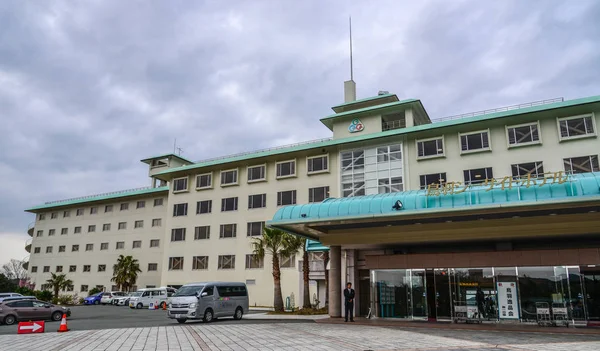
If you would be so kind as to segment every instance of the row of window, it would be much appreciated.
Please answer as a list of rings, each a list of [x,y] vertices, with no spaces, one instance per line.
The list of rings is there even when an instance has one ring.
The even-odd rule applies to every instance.
[[[159,247],[160,243],[160,239],[151,239],[148,247],[153,248]],[[132,249],[137,249],[142,247],[142,240],[136,240],[132,242]],[[117,241],[115,247],[118,250],[125,249],[125,241]],[[109,249],[109,243],[105,242],[100,244],[100,249],[101,251]],[[94,250],[94,244],[90,243],[85,245],[85,250],[86,252]],[[71,252],[79,252],[80,245],[74,244],[71,248]],[[66,245],[59,245],[58,248],[58,253],[66,252]],[[46,253],[49,254],[53,253],[53,246],[46,246]],[[34,254],[38,254],[41,253],[41,247],[34,247]]]
[[[590,172],[596,172],[600,171],[598,155],[587,156],[568,158],[564,159],[564,171],[569,174],[585,173]],[[544,177],[544,169],[542,161],[531,162],[511,165],[512,177],[516,179],[529,176],[532,178],[540,178]],[[477,184],[482,183],[493,178],[493,174],[492,167],[463,170],[464,184]],[[446,173],[439,173],[420,175],[420,186],[422,190],[433,184],[439,184],[447,182]]]
[[[309,195],[309,203],[320,202],[329,197],[329,186],[325,186],[308,189]],[[296,190],[290,190],[288,191],[281,191],[277,193],[277,206],[291,205],[296,204]],[[266,200],[268,195],[264,193],[262,194],[248,195],[248,209],[263,208],[267,206]],[[239,197],[221,198],[221,212],[232,211],[238,211]],[[196,214],[206,214],[212,212],[212,200],[204,200],[196,202]],[[173,217],[188,215],[188,203],[173,204]]]
[[[149,263],[147,271],[157,271],[158,263]],[[97,272],[106,272],[107,264],[99,264],[97,267]],[[68,273],[77,273],[77,265],[68,265]],[[91,265],[83,265],[82,271],[86,273],[91,272]],[[55,272],[59,273],[63,273],[63,266],[58,264],[55,268]],[[50,273],[50,266],[42,266],[43,273]],[[36,266],[31,266],[31,273],[38,273],[38,267]]]
[[[219,255],[218,260],[217,269],[235,269],[236,263],[236,255]],[[246,254],[245,259],[245,269],[260,269],[264,268],[264,260],[259,258],[256,254]],[[191,270],[205,270],[209,269],[209,256],[193,256]],[[169,270],[184,270],[184,257],[169,257]],[[290,256],[282,256],[279,258],[280,264],[280,268],[295,268],[296,255],[294,254]]]
[[[559,133],[558,137],[560,141],[588,137],[596,135],[594,114],[585,114],[587,115],[559,118],[557,120]],[[509,148],[542,143],[539,122],[530,123],[511,126],[506,126],[506,134]],[[461,153],[467,153],[491,150],[490,133],[489,129],[475,132],[459,133],[460,147]],[[417,159],[422,159],[445,156],[444,136],[426,139],[416,140],[417,155]]]
[[[233,223],[231,224],[221,224],[219,230],[219,238],[233,238],[237,237],[237,224]],[[247,236],[261,236],[265,225],[264,220],[261,222],[247,222]],[[194,229],[194,240],[205,240],[210,239],[211,230],[210,226],[196,226]],[[186,240],[186,236],[187,228],[174,228],[171,232],[171,241],[173,242]]]
[[[315,174],[329,171],[329,159],[328,155],[321,155],[307,158],[307,174]],[[276,162],[276,179],[281,179],[291,177],[295,177],[297,174],[296,159]],[[247,166],[247,183],[253,183],[267,180],[267,164]],[[224,186],[239,185],[239,168],[226,170],[220,171],[220,185]],[[213,172],[201,174],[196,176],[195,188],[198,190],[209,189],[213,188]],[[189,191],[189,177],[178,178],[173,180],[173,193]]]
[[[146,207],[146,200],[141,200],[136,202],[136,209],[141,209]],[[163,206],[164,202],[164,198],[158,198],[154,200],[154,207]],[[129,210],[130,203],[120,203],[120,211],[124,211]],[[108,213],[113,212],[114,205],[104,205],[104,213]],[[90,207],[89,212],[90,215],[98,214],[99,206],[93,206],[95,207]],[[75,216],[84,216],[85,209],[81,208],[75,210]],[[66,210],[62,214],[63,218],[67,218],[71,217],[71,210]],[[50,215],[50,219],[57,219],[59,216],[59,212],[51,212]],[[38,214],[38,220],[46,220],[46,214]]]
[[[134,223],[134,229],[140,229],[144,227],[144,220],[135,220]],[[152,220],[151,227],[160,227],[162,224],[162,219],[158,218]],[[123,230],[127,229],[127,222],[118,222],[118,230]],[[111,231],[111,223],[107,223],[102,225],[102,231]],[[79,234],[83,231],[81,226],[76,226],[73,230],[73,234]],[[87,229],[88,233],[92,232],[96,232],[96,225],[89,225]],[[56,233],[56,229],[48,229],[48,236],[54,236]],[[61,235],[68,235],[68,228],[61,228]],[[36,236],[39,237],[43,236],[43,230],[39,230],[36,232]]]

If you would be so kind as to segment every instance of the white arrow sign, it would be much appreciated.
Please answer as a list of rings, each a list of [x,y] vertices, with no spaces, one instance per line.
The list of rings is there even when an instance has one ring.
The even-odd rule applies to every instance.
[[[33,330],[31,331],[35,332],[43,327],[42,326],[34,322],[32,326],[21,326],[20,329],[25,330]]]

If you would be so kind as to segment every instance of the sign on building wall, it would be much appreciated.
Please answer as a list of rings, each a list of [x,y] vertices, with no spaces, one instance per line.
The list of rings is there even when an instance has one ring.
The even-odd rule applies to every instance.
[[[498,310],[500,320],[501,319],[514,319],[518,320],[520,318],[518,298],[516,282],[497,282]]]
[[[356,118],[354,119],[353,119],[348,129],[350,133],[361,132],[363,129],[364,131],[364,126],[360,119]]]

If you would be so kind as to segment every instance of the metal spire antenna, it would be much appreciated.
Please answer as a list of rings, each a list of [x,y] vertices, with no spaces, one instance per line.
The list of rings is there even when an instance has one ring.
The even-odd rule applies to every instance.
[[[351,80],[353,80],[353,68],[352,45],[352,29],[351,16],[349,16],[349,28],[350,46],[350,68]]]

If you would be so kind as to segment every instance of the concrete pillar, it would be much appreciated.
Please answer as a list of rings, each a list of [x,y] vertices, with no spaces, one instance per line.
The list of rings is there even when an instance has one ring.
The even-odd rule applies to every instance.
[[[330,258],[329,281],[329,314],[331,318],[338,318],[342,316],[342,291],[340,290],[342,285],[341,266],[341,246],[331,246],[329,252]]]
[[[344,101],[345,103],[352,102],[356,100],[356,84],[353,80],[349,80],[344,82]]]
[[[354,310],[354,316],[357,316],[357,312],[360,311],[360,300],[359,296],[361,292],[360,291],[358,271],[357,265],[358,255],[358,251],[354,249],[345,250],[346,256],[346,281],[342,283],[344,284],[344,288],[346,288],[347,281],[348,282],[352,283],[352,286],[355,291]]]

